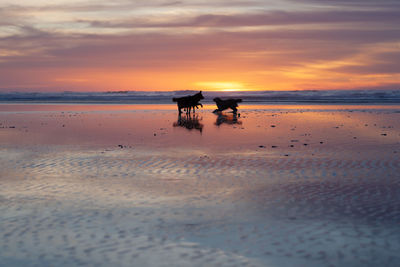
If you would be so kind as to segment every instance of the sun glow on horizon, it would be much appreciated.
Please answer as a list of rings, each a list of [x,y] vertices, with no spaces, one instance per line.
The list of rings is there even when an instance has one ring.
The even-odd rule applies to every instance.
[[[381,89],[398,90],[400,85],[399,35],[397,30],[399,22],[398,15],[400,7],[395,0],[385,0],[365,5],[361,11],[358,1],[335,1],[335,8],[327,1],[308,0],[304,1],[233,1],[223,0],[207,2],[201,1],[180,1],[171,3],[165,0],[130,1],[122,0],[109,1],[101,0],[56,0],[52,1],[38,0],[2,0],[0,4],[0,91],[12,90],[21,91],[160,91],[183,90],[226,91],[255,91]]]
[[[204,87],[205,87],[205,90],[212,91],[226,91],[230,92],[237,91],[247,91],[251,90],[250,88],[246,88],[242,83],[236,82],[198,82],[194,84],[197,86]]]

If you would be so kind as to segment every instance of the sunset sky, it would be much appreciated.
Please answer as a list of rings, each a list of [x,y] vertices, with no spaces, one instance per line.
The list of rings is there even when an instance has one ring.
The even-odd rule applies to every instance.
[[[400,89],[400,0],[248,0],[189,0],[185,1],[163,0],[107,0],[0,0],[0,91],[66,91],[153,90],[179,90],[192,89],[215,90],[288,90],[321,89]]]

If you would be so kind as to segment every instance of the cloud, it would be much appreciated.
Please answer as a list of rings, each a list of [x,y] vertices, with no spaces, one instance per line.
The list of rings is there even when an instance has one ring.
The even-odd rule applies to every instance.
[[[344,73],[362,75],[370,75],[391,74],[399,74],[400,64],[400,63],[394,62],[390,62],[388,63],[374,64],[359,66],[346,66],[338,68],[332,70],[337,72]]]
[[[155,21],[151,19],[142,18],[138,18],[122,20],[79,20],[76,22],[86,23],[93,27],[100,28],[163,28],[186,27],[213,27],[217,28],[226,27],[268,26],[287,25],[312,24],[319,24],[336,23],[340,24],[347,23],[385,23],[391,23],[396,26],[400,21],[399,11],[387,10],[385,11],[333,11],[311,12],[292,12],[278,11],[262,13],[248,14],[224,15],[213,14],[201,15],[193,17],[173,17],[168,20],[168,16],[164,21]]]
[[[119,1],[110,2],[96,1],[85,5],[61,1],[57,4],[32,6],[20,4],[0,8],[0,43],[0,64],[0,71],[9,77],[0,77],[0,81],[12,85],[13,77],[29,72],[26,79],[41,85],[45,84],[44,72],[61,73],[73,70],[129,71],[134,73],[169,72],[189,72],[206,76],[229,75],[236,76],[243,74],[254,80],[262,80],[280,73],[295,84],[308,83],[322,73],[340,76],[344,80],[350,81],[350,75],[385,74],[391,82],[398,80],[400,55],[387,47],[400,42],[400,29],[399,3],[392,1],[383,1],[379,9],[374,1],[367,1],[365,8],[358,8],[362,1],[321,1],[304,0],[299,4],[282,1],[274,5],[275,1],[216,1],[211,4],[206,1]],[[342,12],[339,7],[347,7]]]
[[[368,8],[372,8],[376,10],[376,8],[382,9],[385,8],[391,9],[394,8],[400,8],[400,4],[399,1],[395,0],[382,0],[378,1],[374,0],[291,0],[291,2],[295,3],[299,3],[311,5],[316,5],[320,7],[336,7],[340,9],[346,7],[354,7],[359,8],[361,7],[366,9]]]
[[[214,33],[175,35],[156,33],[133,34],[112,36],[102,35],[66,35],[46,32],[25,26],[23,36],[3,38],[0,47],[12,47],[29,53],[24,56],[7,57],[0,65],[9,68],[32,67],[38,68],[57,67],[89,67],[104,66],[109,68],[123,66],[129,68],[163,68],[175,65],[185,68],[191,65],[200,65],[225,60],[246,65],[256,65],[271,68],[282,66],[301,65],[310,62],[342,59],[361,52],[365,46],[383,42],[392,42],[398,40],[399,30],[327,30],[275,30],[251,32],[220,32]],[[267,66],[271,60],[275,61],[273,66]],[[388,57],[384,60],[390,62],[392,58]]]

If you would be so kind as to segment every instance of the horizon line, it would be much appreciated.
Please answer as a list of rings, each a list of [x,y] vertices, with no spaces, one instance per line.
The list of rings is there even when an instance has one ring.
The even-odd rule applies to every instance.
[[[332,89],[307,89],[269,90],[218,90],[196,89],[172,90],[103,90],[99,91],[91,90],[86,91],[70,90],[36,90],[16,89],[4,88],[0,88],[0,94],[15,93],[111,93],[119,93],[142,92],[154,93],[183,92],[195,92],[199,91],[210,92],[235,93],[256,92],[316,92],[320,92],[327,91],[325,92],[334,91],[400,91],[400,87],[398,88],[366,88]]]

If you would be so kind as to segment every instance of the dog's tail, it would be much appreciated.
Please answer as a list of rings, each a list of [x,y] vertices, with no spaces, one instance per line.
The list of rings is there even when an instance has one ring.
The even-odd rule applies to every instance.
[[[242,101],[242,99],[235,99],[237,103],[243,102]]]
[[[172,98],[173,103],[174,102],[177,102],[179,100],[176,98]]]

